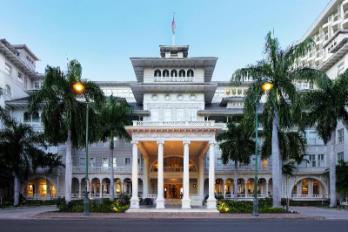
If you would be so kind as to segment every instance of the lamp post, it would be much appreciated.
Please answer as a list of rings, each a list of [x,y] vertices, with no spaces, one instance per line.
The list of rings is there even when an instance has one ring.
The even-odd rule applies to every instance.
[[[258,187],[257,189],[258,183],[258,164],[259,150],[258,131],[258,114],[259,98],[257,98],[255,106],[255,172],[254,185],[254,189],[253,194],[254,192],[253,207],[253,213],[252,211],[253,216],[258,216],[259,214],[258,193],[257,194]],[[270,82],[266,82],[261,85],[261,88],[263,92],[267,92],[271,90],[273,88],[273,84]]]
[[[89,103],[87,99],[87,97],[85,102],[86,104],[86,129],[85,148],[86,154],[85,161],[86,159],[85,166],[85,175],[86,185],[84,195],[83,206],[84,204],[84,210],[83,212],[85,216],[89,216],[90,211],[89,207],[88,188],[88,168],[89,164],[88,159],[89,159],[88,150],[88,142],[89,122]],[[86,89],[85,85],[81,82],[76,82],[72,84],[72,89],[74,94],[79,95],[85,93]]]

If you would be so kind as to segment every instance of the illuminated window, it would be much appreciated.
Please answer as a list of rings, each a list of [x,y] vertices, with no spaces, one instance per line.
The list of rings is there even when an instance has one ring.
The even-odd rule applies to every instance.
[[[307,179],[303,179],[302,182],[302,187],[301,185],[302,189],[302,194],[307,195],[308,195],[308,180]]]

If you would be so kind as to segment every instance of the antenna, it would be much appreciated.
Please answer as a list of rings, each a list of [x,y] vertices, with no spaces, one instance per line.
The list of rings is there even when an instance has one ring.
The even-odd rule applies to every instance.
[[[175,16],[175,12],[173,12],[173,17],[171,25],[172,33],[172,45],[175,45],[175,37],[176,27]]]

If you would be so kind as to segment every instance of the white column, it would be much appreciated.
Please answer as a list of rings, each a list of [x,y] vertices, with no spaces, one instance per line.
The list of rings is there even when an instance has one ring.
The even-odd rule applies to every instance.
[[[204,155],[203,157],[199,157],[199,195],[202,201],[203,201],[204,197],[204,173],[205,169],[204,164]]]
[[[215,142],[210,142],[209,145],[209,196],[207,202],[207,208],[212,209],[216,209],[216,201],[214,189],[215,189]]]
[[[145,159],[144,157],[143,176],[143,198],[147,198],[148,192],[148,171],[149,163],[149,159],[147,156]]]
[[[247,185],[248,179],[244,179],[244,184],[245,194],[245,198],[249,197],[248,196],[248,190]]]
[[[138,188],[138,142],[136,141],[132,141],[132,192],[131,203],[130,208],[137,209],[135,208],[139,208]]]
[[[81,199],[82,195],[81,196],[82,184],[82,179],[79,179],[79,189],[78,198]]]
[[[265,192],[266,191],[265,195],[267,196],[265,197],[269,197],[269,179],[266,179],[266,183],[265,190],[266,188]]]
[[[164,185],[163,164],[163,159],[164,145],[164,141],[159,141],[157,142],[158,146],[158,172],[157,185],[158,183],[157,191],[156,208],[160,209],[165,208],[164,204],[163,189]]]
[[[183,169],[183,193],[182,204],[182,208],[191,208],[190,202],[189,191],[190,186],[189,183],[189,147],[190,141],[183,141],[184,146],[184,150]]]
[[[100,180],[100,184],[99,188],[100,192],[99,193],[99,197],[102,198],[103,194],[103,187],[102,180]]]

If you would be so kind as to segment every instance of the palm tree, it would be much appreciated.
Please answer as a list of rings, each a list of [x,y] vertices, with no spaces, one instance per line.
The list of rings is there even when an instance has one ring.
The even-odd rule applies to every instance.
[[[267,100],[264,106],[263,117],[263,121],[271,122],[269,127],[263,127],[267,130],[271,131],[271,145],[273,192],[273,207],[280,207],[281,199],[281,189],[282,184],[281,180],[282,176],[279,141],[278,133],[280,128],[291,128],[293,125],[291,110],[291,102],[295,101],[297,94],[294,81],[299,80],[305,80],[314,82],[323,75],[320,71],[305,67],[301,68],[296,66],[296,62],[301,56],[305,55],[312,46],[312,40],[307,39],[300,43],[292,46],[285,50],[281,49],[278,40],[268,33],[266,37],[265,52],[266,58],[260,61],[255,65],[250,65],[245,68],[240,69],[235,72],[232,77],[232,82],[238,82],[246,77],[252,78],[254,81],[250,87],[245,102],[244,112],[248,117],[255,118],[255,106],[261,97],[266,94]],[[261,85],[266,82],[270,82],[274,87],[266,93],[262,92]]]
[[[348,113],[346,109],[348,98],[348,70],[334,80],[327,79],[317,84],[315,89],[303,94],[302,96],[308,110],[307,114],[309,126],[314,127],[319,135],[324,141],[325,145],[329,145],[329,151],[330,163],[329,168],[330,190],[330,206],[335,207],[337,203],[336,200],[336,163],[335,144],[336,132],[338,121],[342,121],[346,128],[347,127],[348,119]]]
[[[114,138],[117,137],[123,139],[130,139],[129,135],[125,129],[125,125],[129,125],[131,120],[131,109],[125,100],[123,99],[110,96],[101,108],[100,113],[100,119],[99,119],[101,127],[99,129],[101,133],[101,139],[104,141],[109,140],[109,147],[110,151],[109,155],[110,171],[110,198],[114,200],[114,173],[113,166],[114,142]]]
[[[65,166],[65,199],[68,203],[71,199],[72,169],[72,149],[77,148],[83,144],[85,133],[85,120],[86,104],[79,102],[71,89],[72,84],[76,82],[82,82],[86,89],[84,96],[88,102],[94,102],[97,106],[101,105],[104,100],[104,95],[100,88],[93,82],[81,80],[82,68],[78,61],[73,60],[68,63],[68,68],[67,73],[63,73],[59,67],[55,67],[47,66],[45,73],[45,77],[42,88],[37,92],[33,94],[31,105],[32,110],[38,107],[43,107],[43,113],[42,115],[44,127],[44,133],[49,142],[53,144],[66,143]],[[90,114],[90,141],[96,138],[93,124],[98,122],[92,119],[96,117],[94,108],[90,107],[89,116]]]
[[[52,169],[62,164],[60,160],[60,157],[55,154],[47,153],[44,151],[47,147],[42,134],[37,133],[27,124],[18,123],[13,119],[10,116],[4,109],[0,108],[0,118],[3,123],[4,128],[0,130],[0,158],[2,165],[3,172],[11,173],[13,175],[14,183],[14,206],[18,206],[19,202],[20,186],[21,181],[25,180],[31,173],[35,173],[38,167],[48,167],[48,171],[52,171]]]
[[[217,141],[221,141],[219,145],[222,152],[222,160],[224,164],[227,164],[230,160],[234,162],[235,167],[234,172],[234,197],[237,198],[238,188],[238,164],[242,163],[243,164],[249,164],[250,160],[250,156],[255,153],[255,142],[252,137],[253,133],[250,128],[245,125],[243,121],[239,120],[240,121],[232,121],[232,120],[226,124],[228,129],[217,136]]]

